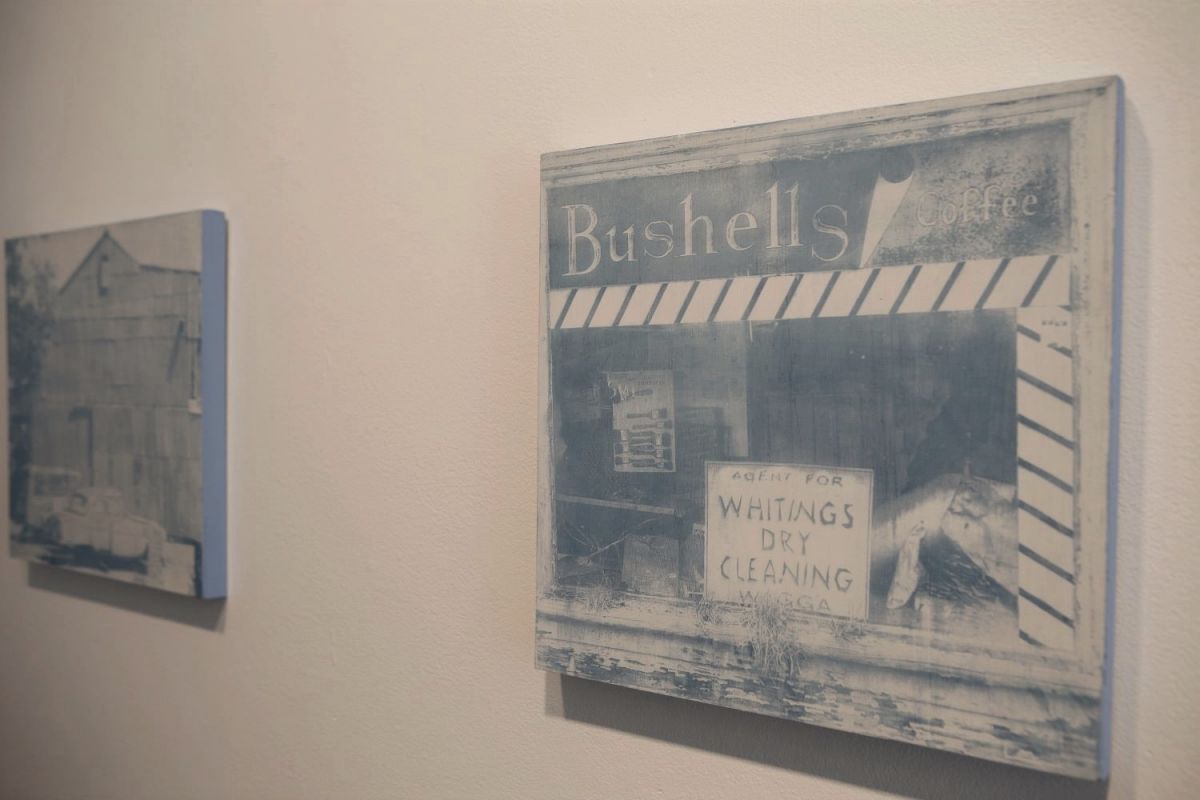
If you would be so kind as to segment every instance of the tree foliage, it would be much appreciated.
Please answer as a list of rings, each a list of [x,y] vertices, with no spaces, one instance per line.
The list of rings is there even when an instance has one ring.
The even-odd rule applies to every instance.
[[[51,283],[51,272],[47,263],[28,265],[22,242],[11,240],[5,243],[9,348],[9,377],[10,401],[29,401],[36,389],[43,359],[54,325],[52,306],[53,290]],[[14,410],[25,404],[20,402],[14,406]]]
[[[46,263],[30,263],[23,244],[15,239],[5,242],[8,334],[10,485],[11,512],[16,519],[24,518],[24,499],[32,441],[31,417],[40,377],[43,360],[54,327],[52,270]]]

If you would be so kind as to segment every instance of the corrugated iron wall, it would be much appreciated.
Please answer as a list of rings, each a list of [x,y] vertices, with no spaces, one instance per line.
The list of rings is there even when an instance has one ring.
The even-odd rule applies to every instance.
[[[201,418],[199,413],[200,277],[197,273],[139,266],[111,239],[102,241],[59,294],[54,333],[44,361],[39,397],[34,409],[32,465],[76,469],[86,483],[120,489],[130,513],[159,522],[170,536],[197,539],[201,536]]]

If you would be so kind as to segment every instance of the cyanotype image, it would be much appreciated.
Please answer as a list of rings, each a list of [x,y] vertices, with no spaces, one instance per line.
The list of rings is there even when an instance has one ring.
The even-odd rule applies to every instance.
[[[1117,83],[1102,80],[552,154],[543,159],[544,402],[539,538],[538,660],[546,669],[1068,774],[1095,777],[1105,770],[1101,733],[1109,490],[1111,342]]]
[[[12,240],[5,242],[8,328],[11,552],[15,557],[93,573],[186,595],[213,597],[224,593],[224,218],[216,212],[196,212]]]

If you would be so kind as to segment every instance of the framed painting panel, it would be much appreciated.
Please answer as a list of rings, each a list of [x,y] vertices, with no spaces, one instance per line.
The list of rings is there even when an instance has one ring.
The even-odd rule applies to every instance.
[[[197,211],[6,241],[9,402],[10,548],[12,556],[190,596],[212,598],[225,596],[226,222],[220,211]]]
[[[1114,487],[1120,122],[1120,82],[1105,78],[548,154],[542,160],[542,306],[536,663],[548,670],[1079,777],[1098,778],[1107,772],[1106,663]]]

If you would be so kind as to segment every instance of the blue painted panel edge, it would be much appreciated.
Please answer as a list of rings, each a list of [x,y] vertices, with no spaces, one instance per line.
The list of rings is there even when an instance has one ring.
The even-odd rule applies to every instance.
[[[1105,602],[1105,644],[1101,701],[1098,772],[1101,779],[1108,779],[1111,765],[1113,666],[1115,632],[1116,518],[1118,507],[1121,340],[1124,230],[1125,102],[1125,84],[1119,76],[1114,76],[1116,100],[1112,298],[1112,349],[1110,381],[1110,424],[1109,435],[1107,532]]]
[[[208,599],[225,597],[227,589],[227,332],[227,226],[224,213],[205,209],[202,213],[202,323],[201,376],[202,422],[203,540],[198,596]]]

